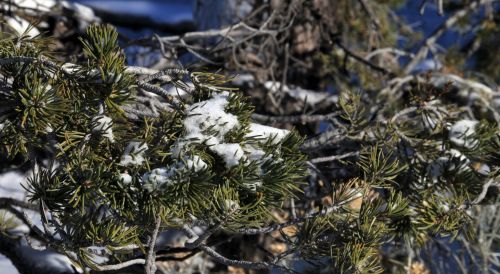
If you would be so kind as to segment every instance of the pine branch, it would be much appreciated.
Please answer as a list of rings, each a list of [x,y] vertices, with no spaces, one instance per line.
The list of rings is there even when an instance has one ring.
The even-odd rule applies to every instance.
[[[344,201],[340,201],[337,205],[329,206],[324,208],[320,211],[309,214],[303,217],[299,217],[291,220],[284,223],[279,224],[275,224],[270,226],[259,228],[243,228],[236,231],[241,234],[250,235],[262,234],[268,233],[288,227],[294,225],[299,224],[312,219],[330,214],[342,208],[342,206],[350,202],[352,199],[347,199]]]

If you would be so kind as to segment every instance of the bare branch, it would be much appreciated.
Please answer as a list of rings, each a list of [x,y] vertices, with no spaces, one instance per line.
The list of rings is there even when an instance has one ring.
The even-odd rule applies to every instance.
[[[10,206],[17,206],[22,208],[31,210],[36,211],[38,210],[37,205],[32,203],[22,201],[11,198],[4,197],[0,197],[0,208],[7,208]]]
[[[489,181],[485,183],[482,187],[482,191],[481,192],[474,200],[469,202],[469,203],[461,205],[462,206],[458,207],[458,210],[463,210],[468,208],[474,205],[476,205],[483,201],[487,194],[488,190],[491,186],[496,187],[500,189],[500,183],[498,182],[496,182],[492,179],[489,180]]]
[[[145,272],[145,273],[149,274],[153,274],[156,272],[155,257],[155,245],[158,233],[160,228],[161,222],[161,218],[157,216],[157,219],[155,223],[155,226],[151,234],[149,242],[149,249],[146,257]]]
[[[378,19],[374,14],[370,8],[366,0],[358,0],[360,3],[363,9],[370,18],[371,22],[375,28],[376,30],[380,29],[380,23]]]
[[[349,202],[350,201],[344,201],[336,205],[327,207],[317,212],[309,214],[303,217],[299,217],[291,220],[287,222],[283,223],[260,228],[247,228],[239,229],[238,232],[247,235],[252,235],[264,233],[267,233],[278,230],[297,224],[302,223],[308,220],[315,218],[315,217],[327,215],[335,211],[340,210],[341,206]]]
[[[372,63],[368,60],[350,50],[349,48],[344,45],[339,41],[336,41],[336,44],[345,52],[347,56],[351,57],[356,60],[363,64],[367,65],[370,68],[374,70],[382,73],[385,75],[394,75],[394,73],[390,71],[385,68],[379,66]]]
[[[274,263],[268,262],[254,262],[239,260],[228,259],[213,249],[205,245],[201,244],[196,247],[203,251],[207,254],[211,256],[214,260],[222,264],[230,266],[234,266],[249,269],[277,269],[285,272],[286,273],[293,273],[291,270],[283,266],[278,265]],[[198,239],[199,237],[189,226],[185,225],[182,228],[183,232],[189,237],[193,239]]]
[[[458,22],[462,18],[467,15],[471,12],[476,10],[482,6],[488,4],[499,1],[500,0],[481,0],[477,1],[471,1],[467,6],[460,10],[456,12],[451,16],[443,23],[428,37],[425,40],[413,59],[406,66],[403,70],[404,74],[410,73],[413,69],[420,61],[426,57],[429,49],[433,44],[435,44],[439,37]]]
[[[301,123],[303,124],[308,123],[312,123],[320,121],[324,121],[329,120],[336,116],[338,116],[340,112],[333,112],[333,113],[321,115],[314,115],[306,114],[302,115],[280,116],[271,116],[260,114],[255,114],[257,113],[252,114],[251,118],[257,122],[262,123]]]
[[[121,263],[110,265],[93,265],[94,269],[98,271],[108,271],[119,270],[128,267],[132,265],[139,264],[145,264],[147,260],[143,259],[134,259],[132,260],[126,261]]]
[[[325,162],[335,161],[355,156],[359,156],[359,152],[350,152],[341,155],[337,155],[322,157],[317,158],[310,160],[313,164]]]

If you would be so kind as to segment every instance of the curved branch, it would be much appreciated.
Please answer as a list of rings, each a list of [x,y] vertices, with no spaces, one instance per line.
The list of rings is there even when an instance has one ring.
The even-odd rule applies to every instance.
[[[26,209],[37,211],[38,209],[37,205],[32,203],[27,202],[11,198],[4,197],[0,197],[0,208],[4,208],[3,209],[10,207],[8,206],[17,206]]]

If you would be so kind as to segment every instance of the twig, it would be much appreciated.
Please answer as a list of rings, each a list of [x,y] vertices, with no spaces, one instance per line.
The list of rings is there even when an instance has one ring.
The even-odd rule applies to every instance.
[[[216,261],[222,264],[230,266],[235,266],[248,269],[277,269],[285,272],[286,273],[293,273],[291,270],[283,266],[278,265],[274,263],[268,262],[254,262],[239,260],[229,259],[225,257],[211,248],[201,243],[197,248],[203,251],[210,256]],[[200,237],[187,225],[182,226],[182,231],[189,237],[193,239],[197,239]]]
[[[420,15],[423,15],[424,14],[427,3],[428,0],[422,0],[420,4],[419,5],[419,11]]]
[[[30,219],[25,212],[21,212],[16,209],[11,207],[9,210],[17,217],[24,222],[37,237],[42,240],[46,243],[49,243],[54,241],[54,239],[52,235],[48,235],[44,234],[37,226],[36,227]]]
[[[98,271],[110,271],[119,270],[128,267],[132,265],[139,264],[145,264],[147,260],[143,259],[134,259],[132,260],[126,261],[121,263],[110,265],[93,265],[93,268]]]
[[[444,15],[443,0],[437,0],[438,4],[437,3],[438,9],[438,13],[440,16]]]
[[[189,74],[189,71],[185,70],[186,69],[174,68],[167,68],[169,69],[165,69],[158,72],[150,75],[142,80],[143,81],[147,83],[155,79],[157,79],[161,77],[166,76],[172,80],[177,77],[179,76],[183,76]]]
[[[321,115],[311,115],[307,114],[301,115],[279,116],[271,116],[260,114],[255,114],[257,113],[252,114],[251,118],[257,122],[264,123],[301,123],[303,124],[308,123],[312,123],[320,121],[324,121],[332,119],[334,117],[338,116],[341,112],[333,112],[333,113]]]
[[[11,198],[1,197],[0,198],[0,208],[6,208],[10,206],[17,206],[26,209],[37,211],[38,209],[36,204],[26,202]]]
[[[353,136],[350,136],[345,132],[338,129],[327,131],[323,133],[318,136],[311,138],[305,141],[302,145],[300,149],[303,151],[317,150],[318,149],[335,145],[346,140],[360,141],[364,139],[365,133],[366,132],[362,131],[357,134]]]
[[[156,272],[155,255],[155,245],[158,233],[160,228],[161,222],[161,218],[157,216],[157,220],[156,220],[154,229],[151,234],[149,244],[149,249],[146,257],[145,272],[147,274],[153,274]]]
[[[496,182],[492,179],[491,179],[483,185],[481,193],[472,201],[468,203],[462,205],[457,208],[459,210],[463,210],[469,208],[470,206],[479,204],[485,198],[487,193],[490,186],[494,186],[500,189],[500,183]]]
[[[320,157],[310,160],[312,163],[318,163],[334,161],[339,160],[350,157],[359,155],[359,152],[350,152],[341,155],[337,155],[322,157]]]
[[[211,248],[205,245],[201,245],[199,248],[207,254],[211,256],[214,260],[222,264],[226,265],[239,267],[247,269],[275,269],[280,270],[286,273],[294,273],[293,271],[286,267],[278,265],[274,263],[261,261],[262,262],[254,262],[239,260],[229,259],[223,256]]]
[[[374,56],[385,53],[390,53],[399,56],[408,56],[412,58],[414,57],[414,54],[413,53],[402,50],[395,48],[389,47],[385,47],[387,48],[380,48],[373,51],[366,55],[364,59],[368,60],[368,61],[372,59]]]
[[[373,25],[377,30],[380,29],[380,23],[378,19],[374,14],[371,9],[370,9],[366,0],[358,0],[360,3],[363,9],[369,17]]]
[[[205,231],[200,235],[196,235],[196,238],[194,238],[194,241],[186,241],[185,246],[186,248],[193,249],[198,247],[207,239],[221,227],[222,223],[220,223],[218,224],[213,226]]]
[[[122,108],[125,112],[133,114],[138,116],[145,117],[150,117],[155,118],[159,117],[159,114],[156,114],[152,112],[144,110],[140,110],[126,105],[127,106],[122,106]]]
[[[340,209],[342,205],[350,201],[343,201],[343,202],[333,206],[326,207],[320,211],[309,214],[305,216],[296,218],[284,223],[277,224],[265,227],[259,228],[243,228],[236,231],[246,235],[253,235],[258,234],[267,233],[278,230],[297,224],[302,223],[310,219],[329,214]]]
[[[336,44],[345,52],[347,56],[349,56],[365,65],[374,70],[382,73],[385,75],[394,75],[394,73],[390,71],[385,68],[379,66],[372,63],[361,56],[355,53],[348,48],[339,41],[336,41]]]

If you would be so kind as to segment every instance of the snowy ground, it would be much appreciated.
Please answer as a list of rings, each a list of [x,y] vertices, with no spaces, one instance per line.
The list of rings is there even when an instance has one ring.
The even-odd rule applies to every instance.
[[[48,250],[42,251],[35,250],[23,243],[23,245],[16,247],[23,258],[24,262],[28,265],[33,266],[41,266],[47,270],[47,273],[71,273],[73,270],[69,260],[66,256]],[[1,174],[0,175],[0,197],[7,197],[22,200],[26,200],[27,195],[26,191],[23,187],[26,183],[28,175],[11,171]],[[5,274],[15,274],[19,273],[10,261],[4,256],[0,254],[0,273]],[[41,221],[39,215],[32,212],[26,212],[34,224],[41,228],[42,228]],[[28,231],[28,227],[21,225],[14,230],[21,232]]]
[[[189,22],[193,20],[192,8],[194,4],[194,0],[105,0],[107,1],[99,0],[72,0],[73,2],[77,2],[98,9],[118,14],[126,14],[149,17],[158,23],[162,23],[177,24],[183,22]]]
[[[25,176],[19,173],[15,172],[8,172],[0,175],[0,197],[8,197],[22,200],[26,197],[25,190],[21,187],[21,183],[25,182]],[[0,273],[10,274],[14,274],[19,273],[10,261],[4,256],[0,254]]]

